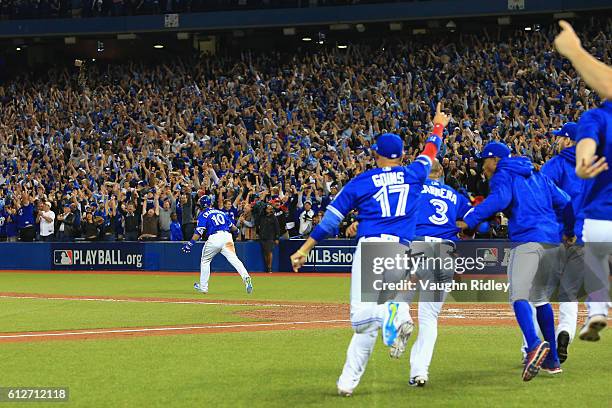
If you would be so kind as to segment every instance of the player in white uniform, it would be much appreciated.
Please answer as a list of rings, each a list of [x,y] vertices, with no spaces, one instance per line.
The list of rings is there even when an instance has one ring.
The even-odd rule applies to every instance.
[[[580,40],[568,22],[559,20],[561,31],[554,40],[555,47],[559,53],[568,58],[582,79],[605,100],[601,107],[585,112],[578,122],[578,132],[576,152],[576,172],[578,176],[589,181],[585,189],[582,204],[579,210],[584,218],[583,237],[585,244],[585,265],[590,271],[585,274],[585,290],[590,294],[587,301],[588,311],[588,319],[579,334],[580,340],[597,341],[600,337],[599,332],[607,326],[608,309],[610,305],[609,298],[609,257],[612,253],[612,172],[609,168],[609,164],[612,160],[612,68],[589,54],[582,46]]]
[[[608,168],[607,162],[612,160],[612,101],[605,101],[602,106],[585,112],[579,120],[576,153],[576,173],[580,177],[588,180],[583,190],[581,214],[584,218],[583,237],[585,244],[584,254],[586,267],[584,283],[587,294],[588,317],[579,334],[580,340],[597,341],[600,337],[599,332],[607,326],[609,302],[609,282],[610,268],[608,259],[612,252],[612,170]]]
[[[419,252],[419,247],[426,251],[433,252],[427,255],[444,259],[455,249],[452,241],[457,241],[460,230],[455,224],[457,220],[461,220],[471,207],[467,198],[448,186],[438,181],[444,174],[441,165],[436,161],[433,165],[428,179],[423,187],[416,230],[416,235],[421,237],[425,242],[414,242],[412,246],[414,251]],[[427,383],[429,376],[429,369],[437,337],[437,320],[448,292],[438,292],[421,292],[418,307],[419,328],[417,338],[411,350],[410,365],[411,369],[409,385],[422,387]],[[432,279],[438,282],[452,282],[454,270],[441,270],[439,271],[425,271],[424,275],[418,277],[422,280]]]
[[[410,247],[414,253],[423,253],[424,257],[444,259],[450,256],[454,250],[454,243],[460,230],[455,224],[471,207],[467,198],[458,193],[452,188],[438,181],[444,174],[439,161],[434,160],[428,179],[423,186],[420,199],[416,229],[416,239],[412,243]],[[419,297],[418,310],[419,329],[417,338],[411,350],[410,361],[410,376],[409,385],[421,387],[426,385],[429,378],[429,369],[437,337],[437,320],[448,293],[444,291],[424,291],[418,286],[420,293]],[[420,282],[448,283],[452,281],[454,270],[442,269],[444,270],[417,270],[416,274]],[[357,230],[358,222],[354,222],[346,231],[349,236],[355,235]],[[408,300],[411,301],[416,292],[411,290],[408,294]],[[441,265],[446,264],[442,260]]]
[[[427,139],[423,152],[410,166],[402,167],[403,143],[400,137],[394,134],[385,134],[378,136],[376,145],[371,146],[375,153],[377,168],[364,172],[351,180],[328,206],[322,221],[318,224],[304,244],[290,257],[295,272],[306,262],[309,251],[320,241],[333,234],[343,219],[352,209],[357,208],[359,225],[357,233],[358,244],[353,258],[351,288],[351,310],[350,317],[354,333],[347,352],[346,362],[337,383],[338,395],[350,396],[358,385],[366,367],[376,341],[378,330],[382,328],[383,342],[390,347],[391,356],[397,358],[404,352],[407,340],[413,328],[407,303],[392,301],[382,303],[362,301],[362,272],[366,278],[373,270],[362,271],[362,247],[368,248],[368,243],[378,243],[383,242],[409,244],[414,237],[418,199],[432,162],[441,144],[443,131],[451,118],[442,112],[439,103],[434,120],[433,134]]]
[[[247,293],[252,293],[253,287],[251,278],[243,264],[239,259],[236,254],[231,232],[238,232],[237,227],[230,221],[227,215],[220,211],[215,209],[209,209],[211,202],[210,196],[202,196],[198,202],[202,210],[198,217],[198,223],[193,236],[191,240],[184,245],[182,249],[183,253],[190,253],[193,246],[201,237],[207,235],[208,237],[202,250],[200,281],[194,284],[194,288],[201,293],[208,293],[208,284],[210,276],[210,264],[215,255],[221,253],[239,273],[245,285]]]

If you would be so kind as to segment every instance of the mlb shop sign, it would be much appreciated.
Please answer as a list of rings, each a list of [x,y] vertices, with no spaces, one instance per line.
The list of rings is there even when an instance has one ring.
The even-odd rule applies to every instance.
[[[144,269],[144,245],[140,244],[104,244],[89,244],[53,245],[51,248],[51,262],[53,269],[92,270],[140,270]]]

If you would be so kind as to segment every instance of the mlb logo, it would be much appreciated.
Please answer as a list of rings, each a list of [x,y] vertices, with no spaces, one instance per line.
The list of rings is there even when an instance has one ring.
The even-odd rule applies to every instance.
[[[55,250],[54,253],[54,264],[56,265],[60,265],[64,266],[69,265],[73,265],[73,251],[71,250]]]
[[[481,258],[485,263],[490,264],[496,264],[498,260],[498,249],[496,248],[479,248],[476,250],[476,254],[477,258]]]

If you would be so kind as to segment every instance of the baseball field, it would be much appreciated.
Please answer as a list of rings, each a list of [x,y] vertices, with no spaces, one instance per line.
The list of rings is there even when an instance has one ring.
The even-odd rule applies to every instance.
[[[359,406],[378,407],[401,406],[487,406],[569,406],[612,407],[612,332],[604,332],[600,343],[573,342],[563,373],[554,377],[543,373],[527,384],[521,380],[520,332],[507,303],[448,303],[441,316],[438,341],[426,388],[409,388],[409,351],[399,360],[391,360],[379,339],[363,381],[351,399],[336,396],[335,382],[341,370],[352,331],[348,322],[349,276],[296,274],[254,275],[255,293],[247,295],[237,274],[213,274],[208,295],[200,295],[192,290],[195,274],[26,273],[0,272],[0,387],[69,387],[69,402],[54,405],[93,407],[224,407]]]

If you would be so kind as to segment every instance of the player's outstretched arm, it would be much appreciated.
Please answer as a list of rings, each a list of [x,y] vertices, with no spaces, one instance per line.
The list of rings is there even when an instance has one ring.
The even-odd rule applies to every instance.
[[[598,110],[589,110],[582,115],[578,123],[578,127],[576,151],[576,174],[581,178],[586,179],[593,178],[609,168],[605,157],[599,158],[596,154],[597,148],[600,141],[598,136],[603,128],[603,122]]]
[[[463,221],[457,221],[456,223],[457,227],[469,230],[473,230],[482,222],[499,212],[507,208],[510,204],[512,197],[511,185],[510,181],[495,175],[491,182],[491,191],[488,197],[480,204],[467,211],[463,218]]]
[[[292,267],[294,272],[298,272],[298,271],[305,263],[307,259],[308,255],[310,251],[317,243],[313,238],[309,237],[306,241],[295,253],[290,256]]]
[[[583,80],[603,98],[612,100],[612,68],[601,62],[587,52],[581,45],[580,40],[570,24],[566,21],[560,19],[559,23],[561,31],[554,40],[555,47],[559,53],[568,58],[576,70],[581,76]]]
[[[442,111],[443,107],[443,103],[438,102],[436,109],[436,113],[433,119],[434,127],[432,131],[432,135],[426,139],[426,143],[423,152],[420,154],[426,156],[432,161],[434,160],[440,148],[443,138],[443,131],[450,121],[451,117]]]
[[[609,168],[605,157],[598,158],[595,154],[597,146],[594,139],[581,139],[576,147],[576,173],[580,178],[587,179],[596,177],[596,176]]]
[[[195,232],[192,237],[191,240],[186,243],[185,244],[182,248],[182,252],[187,254],[190,253],[193,246],[200,238],[201,236],[199,233]]]

